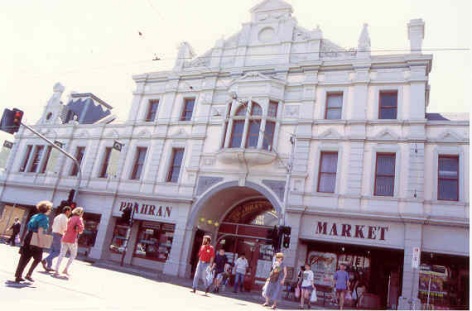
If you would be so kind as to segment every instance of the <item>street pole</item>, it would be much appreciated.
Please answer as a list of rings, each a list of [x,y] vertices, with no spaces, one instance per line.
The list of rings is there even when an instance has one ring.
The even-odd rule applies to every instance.
[[[78,172],[77,175],[77,182],[76,182],[74,195],[72,199],[75,201],[75,199],[78,193],[79,188],[81,181],[82,175],[79,161],[73,156],[61,148],[59,147],[53,142],[44,136],[40,133],[29,126],[23,123],[20,124],[22,125],[38,136],[42,139],[44,140],[54,148],[72,160],[77,167]]]
[[[120,266],[123,266],[124,264],[124,259],[127,252],[128,244],[131,235],[131,231],[134,221],[134,219],[135,207],[133,206],[131,213],[130,219],[128,223],[128,227],[126,233],[126,238],[124,244],[125,245],[123,251],[121,258]]]
[[[285,226],[286,222],[286,213],[288,202],[288,196],[289,192],[291,175],[293,166],[293,156],[295,145],[296,139],[297,138],[293,135],[290,136],[291,149],[288,162],[286,166],[287,173],[286,178],[286,182],[284,191],[283,204],[283,213],[281,221],[279,221],[279,225],[281,222],[281,225]]]

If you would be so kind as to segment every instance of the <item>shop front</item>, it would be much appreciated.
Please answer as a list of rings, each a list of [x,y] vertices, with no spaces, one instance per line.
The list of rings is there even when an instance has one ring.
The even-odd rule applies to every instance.
[[[109,251],[109,259],[120,262],[146,268],[155,269],[162,271],[170,255],[172,249],[176,225],[173,214],[177,214],[177,207],[174,205],[157,204],[149,201],[136,201],[122,200],[114,210],[114,219],[113,230],[111,234],[111,240],[108,247]],[[123,221],[121,217],[123,210],[129,206],[132,210],[130,221]]]
[[[396,308],[398,299],[401,294],[401,288],[403,272],[404,254],[402,247],[403,231],[400,224],[392,223],[377,223],[372,221],[347,219],[334,219],[319,217],[306,217],[302,222],[299,247],[306,250],[306,257],[298,259],[310,264],[314,273],[320,303],[325,305],[334,299],[333,282],[334,274],[339,267],[340,263],[346,264],[350,279],[350,288],[347,301],[347,306],[368,309],[385,309]]]

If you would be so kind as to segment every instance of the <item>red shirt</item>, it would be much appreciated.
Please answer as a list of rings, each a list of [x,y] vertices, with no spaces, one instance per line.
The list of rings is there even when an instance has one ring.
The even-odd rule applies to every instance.
[[[200,261],[206,262],[210,262],[215,255],[215,252],[213,246],[209,245],[202,245],[200,249],[198,254]]]

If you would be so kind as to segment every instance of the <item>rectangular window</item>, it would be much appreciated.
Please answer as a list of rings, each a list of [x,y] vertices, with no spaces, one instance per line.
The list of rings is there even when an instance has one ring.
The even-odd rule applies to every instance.
[[[325,119],[341,119],[342,111],[343,97],[343,93],[341,92],[337,92],[335,93],[327,93],[326,106]]]
[[[459,157],[451,155],[440,155],[438,159],[438,200],[442,200],[459,201]]]
[[[396,155],[393,153],[378,153],[376,160],[375,182],[374,195],[377,196],[394,196],[395,169],[395,163]]]
[[[184,106],[182,112],[181,119],[179,120],[184,121],[190,121],[192,117],[193,111],[194,110],[195,98],[188,98],[184,100]]]
[[[320,159],[320,164],[318,186],[318,192],[329,193],[335,193],[336,178],[338,157],[338,152],[322,152]]]
[[[147,151],[147,148],[143,147],[138,147],[137,150],[135,159],[132,172],[130,178],[130,179],[135,180],[139,180],[141,176]]]
[[[102,178],[107,178],[108,176],[107,172],[110,159],[110,157],[112,149],[111,147],[107,147],[105,150],[105,151],[101,167],[99,177]]]
[[[85,147],[77,147],[76,150],[75,156],[80,166],[82,163],[85,151]],[[77,176],[78,172],[78,168],[74,161],[74,163],[72,165],[71,176]]]
[[[27,166],[29,162],[30,156],[31,158],[32,147],[33,147],[32,145],[28,145],[26,151],[22,164],[19,170],[20,172],[24,172],[27,171]]]
[[[396,119],[397,117],[397,108],[398,92],[396,91],[380,91],[379,96],[379,119]]]
[[[277,116],[277,114],[278,102],[272,101],[269,102],[268,117],[276,118]]]
[[[159,103],[159,100],[155,99],[151,99],[153,100],[149,100],[148,107],[148,109],[145,120],[147,122],[151,122],[155,121],[156,116]]]
[[[43,146],[37,145],[39,146],[35,146],[33,154],[32,163],[28,171],[28,172],[32,172],[36,173],[40,165],[44,150],[44,146]]]
[[[134,253],[134,257],[144,258],[145,259],[165,262],[169,255],[172,245],[175,228],[175,224],[170,224],[144,221],[141,225],[138,234],[137,241]]]
[[[243,120],[235,120],[233,123],[233,129],[231,135],[230,148],[241,148],[242,137],[244,129],[244,125],[245,121]]]
[[[47,166],[51,153],[52,147],[50,146],[49,145],[46,149],[44,156],[40,164],[40,168],[39,173],[45,173]]]
[[[275,127],[275,122],[266,121],[265,129],[264,133],[263,142],[263,149],[268,150],[272,150],[273,141],[274,137]]]
[[[171,166],[170,167],[167,178],[167,182],[174,182],[174,183],[178,182],[179,177],[181,169],[183,159],[184,149],[182,148],[174,148],[173,150]]]
[[[259,120],[253,120],[249,122],[248,138],[246,144],[247,144],[246,148],[257,148],[258,140],[259,138],[260,122]]]

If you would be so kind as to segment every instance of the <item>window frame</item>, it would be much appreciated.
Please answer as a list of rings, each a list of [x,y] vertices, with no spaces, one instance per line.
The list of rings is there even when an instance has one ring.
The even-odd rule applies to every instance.
[[[195,107],[196,99],[195,97],[187,97],[189,98],[184,98],[182,112],[181,111],[180,121],[191,121]],[[191,109],[189,107],[192,102]]]
[[[79,166],[81,166],[85,153],[85,148],[87,147],[81,146],[77,146],[76,148],[75,157],[78,162]],[[71,176],[77,176],[78,174],[78,169],[77,164],[76,166],[74,161],[72,164],[70,175]]]
[[[28,172],[28,164],[30,163],[30,159],[32,155],[33,147],[33,145],[27,145],[26,150],[26,152],[23,159],[22,164],[19,169],[19,172]]]
[[[178,183],[178,182],[180,178],[182,167],[184,161],[184,157],[185,149],[181,147],[175,147],[177,148],[172,148],[172,153],[169,168],[166,179],[166,182],[174,183]],[[180,153],[181,155],[180,163],[177,164],[176,162],[178,158],[177,157]]]
[[[455,201],[455,202],[459,201],[460,195],[460,160],[459,155],[443,154],[439,154],[437,160],[437,200],[440,201]],[[456,178],[452,178],[445,176],[441,176],[441,169],[440,164],[442,159],[454,159],[457,165]],[[441,181],[455,181],[456,185],[455,190],[455,198],[445,198],[441,197],[442,192],[440,191],[441,185]]]
[[[144,166],[147,154],[147,147],[137,147],[136,150],[135,156],[132,169],[130,176],[130,180],[140,180]]]
[[[336,182],[338,166],[339,158],[339,152],[337,151],[323,151],[320,153],[320,157],[318,175],[317,192],[322,193],[335,193],[336,189]],[[322,170],[323,166],[323,161],[326,157],[330,156],[334,156],[335,155],[336,156],[336,160],[335,169],[333,172],[329,171],[324,171]],[[332,177],[334,174],[334,182],[332,191],[324,191],[320,188],[323,177],[324,176],[328,177]]]
[[[399,91],[397,90],[379,90],[378,107],[378,119],[383,120],[397,120],[398,118],[398,109]],[[382,104],[382,100],[384,95],[386,96],[393,95],[393,93],[396,97],[395,104],[394,106],[383,106]],[[395,117],[392,118],[382,117],[382,113],[386,110],[390,110],[391,109],[395,109]]]
[[[374,188],[373,195],[375,196],[390,197],[394,197],[395,195],[395,190],[396,172],[396,168],[397,162],[396,164],[397,157],[395,152],[377,152],[376,154],[376,158],[374,176]],[[379,158],[381,157],[385,157],[387,156],[392,157],[393,159],[393,174],[379,174]],[[392,180],[391,185],[392,190],[391,193],[386,194],[382,193],[379,193],[378,188],[379,188],[378,181],[379,178],[389,178]]]
[[[326,93],[325,114],[324,119],[329,120],[341,120],[342,118],[342,113],[344,96],[344,92],[340,91],[331,91]],[[330,101],[330,98],[336,97],[336,96],[341,98],[341,106],[339,107],[334,107],[329,105]],[[339,111],[339,118],[334,118],[328,117],[330,111]]]
[[[158,99],[149,99],[148,102],[148,107],[145,119],[144,121],[147,122],[154,122],[156,119],[157,115],[157,111],[159,107],[159,104],[160,100]]]
[[[101,178],[108,178],[108,172],[107,174],[110,159],[111,157],[112,147],[105,147],[104,154],[103,158],[101,163],[100,170],[98,177]]]

